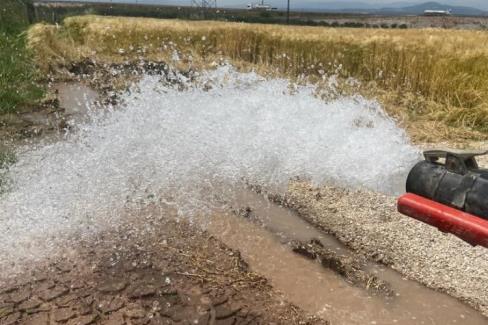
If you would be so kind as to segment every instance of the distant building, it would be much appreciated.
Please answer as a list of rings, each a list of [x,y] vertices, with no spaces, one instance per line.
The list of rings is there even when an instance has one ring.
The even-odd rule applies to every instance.
[[[264,0],[262,0],[261,3],[252,4],[248,4],[247,6],[247,10],[266,11],[273,11],[278,9],[276,8],[266,4],[264,4]]]
[[[424,16],[451,16],[452,14],[450,9],[448,10],[425,10],[424,12]]]

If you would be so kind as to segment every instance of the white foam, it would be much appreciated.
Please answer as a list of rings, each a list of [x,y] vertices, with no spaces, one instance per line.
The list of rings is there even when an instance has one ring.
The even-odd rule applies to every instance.
[[[185,80],[186,89],[182,91],[154,76],[145,76],[132,91],[123,95],[124,107],[92,116],[92,121],[79,127],[78,131],[63,141],[28,150],[20,155],[18,163],[11,168],[9,175],[14,182],[11,190],[0,198],[0,271],[6,270],[11,261],[35,259],[54,253],[59,244],[74,234],[89,235],[100,229],[117,225],[120,214],[124,207],[134,202],[162,195],[189,214],[204,206],[231,185],[245,181],[266,186],[281,187],[295,176],[309,178],[319,184],[327,181],[388,192],[398,188],[398,175],[404,175],[418,155],[417,150],[409,144],[405,134],[383,112],[378,104],[358,96],[338,99],[327,103],[313,96],[313,86],[296,87],[292,92],[286,80],[265,80],[253,73],[239,73],[226,66],[214,71],[205,73],[198,78],[198,86]]]

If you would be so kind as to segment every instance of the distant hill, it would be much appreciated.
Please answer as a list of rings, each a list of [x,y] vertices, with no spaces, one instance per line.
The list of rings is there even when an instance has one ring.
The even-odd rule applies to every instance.
[[[312,2],[308,3],[306,0],[295,5],[296,7],[305,9],[312,8],[320,9],[325,10],[342,11],[355,10],[365,10],[380,9],[375,6],[367,3],[356,1],[344,1],[326,2],[322,3]]]
[[[383,8],[378,10],[378,12],[385,13],[408,14],[412,14],[417,15],[422,14],[426,10],[451,10],[453,15],[479,16],[487,15],[488,13],[482,10],[476,8],[463,6],[450,6],[435,2],[427,2],[421,4],[399,8],[393,8],[389,7]]]
[[[472,16],[487,16],[488,12],[477,8],[465,6],[451,6],[436,2],[428,2],[412,5],[405,1],[397,2],[381,6],[379,5],[373,5],[363,2],[347,1],[324,2],[319,4],[311,2],[303,1],[296,7],[312,11],[351,13],[378,14],[381,15],[421,15],[426,10],[451,10],[453,15]]]
[[[343,10],[378,10],[384,7],[391,8],[400,8],[412,5],[412,1],[404,1],[394,2],[386,4],[375,4],[358,1],[328,1],[320,3],[314,2],[309,2],[305,0],[300,2],[295,5],[302,8],[312,7],[316,7],[321,9],[336,10],[340,11]]]

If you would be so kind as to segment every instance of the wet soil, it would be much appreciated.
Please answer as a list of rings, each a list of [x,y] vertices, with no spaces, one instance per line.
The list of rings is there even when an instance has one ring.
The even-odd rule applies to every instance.
[[[239,252],[231,249],[207,233],[199,231],[185,222],[172,221],[144,224],[145,229],[151,228],[142,237],[134,224],[128,224],[116,231],[106,232],[88,240],[81,240],[78,247],[68,248],[62,256],[32,267],[26,274],[3,280],[0,290],[0,325],[20,324],[44,325],[59,324],[79,325],[98,324],[250,324],[327,324],[323,320],[307,317],[301,309],[284,301],[281,296],[272,289],[266,279],[250,271]]]
[[[317,318],[330,319],[333,324],[404,324],[421,323],[442,324],[449,323],[484,324],[485,320],[474,311],[439,293],[423,291],[409,283],[402,287],[392,278],[382,283],[395,285],[385,290],[365,287],[361,275],[374,274],[373,270],[365,269],[363,261],[350,258],[355,255],[332,239],[328,241],[321,238],[325,245],[315,239],[308,243],[289,240],[294,237],[304,240],[309,236],[318,234],[316,229],[304,229],[299,222],[264,222],[268,219],[285,215],[286,209],[272,204],[265,206],[248,194],[245,203],[250,205],[247,216],[215,213],[206,217],[208,232],[201,232],[200,228],[176,217],[176,212],[171,210],[161,214],[160,208],[147,206],[128,215],[120,227],[88,238],[79,238],[77,247],[66,247],[61,253],[42,263],[30,265],[27,273],[10,278],[4,277],[0,285],[0,324],[219,324],[321,324],[326,322]],[[285,231],[286,225],[291,225],[294,231]],[[274,212],[263,216],[270,206]],[[316,317],[307,317],[307,313]]]
[[[291,251],[313,261],[316,261],[326,269],[333,271],[351,285],[364,289],[370,293],[387,297],[391,297],[396,294],[388,282],[381,280],[374,273],[374,267],[364,256],[355,253],[330,236],[310,227],[295,213],[270,201],[259,193],[254,193],[251,189],[238,191],[236,205],[241,204],[247,206],[234,212],[237,216],[260,226],[269,232],[262,236],[278,236],[281,243],[290,247]]]
[[[54,138],[65,133],[74,126],[86,120],[88,112],[98,108],[102,97],[88,83],[81,81],[69,81],[67,82],[58,82],[50,84],[48,88],[48,92],[50,99],[46,99],[43,104],[34,109],[25,110],[12,114],[0,116],[0,135],[2,139],[0,145],[9,146],[13,146],[9,142],[16,144],[20,144],[37,140],[42,139]]]
[[[371,260],[397,271],[406,277],[438,291],[447,293],[470,305],[488,317],[488,251],[481,247],[473,247],[453,236],[444,234],[433,228],[397,213],[395,198],[372,192],[327,186],[316,189],[306,182],[296,182],[291,184],[286,195],[272,196],[272,199],[292,209],[312,226],[331,234],[348,247]]]
[[[16,113],[0,115],[0,145],[9,146],[8,139],[16,143],[20,141],[55,136],[66,131],[77,123],[84,121],[89,110],[98,108],[102,105],[117,104],[117,92],[126,90],[130,83],[136,80],[145,71],[162,74],[168,67],[163,63],[149,63],[144,61],[139,64],[107,65],[99,65],[89,59],[82,62],[61,68],[55,74],[51,75],[44,81],[40,81],[46,87],[46,93],[44,97],[36,107],[20,108]]]
[[[373,292],[383,294],[389,296],[393,296],[394,292],[390,285],[386,282],[380,279],[375,275],[366,271],[365,269],[367,264],[362,256],[357,255],[353,257],[349,256],[340,255],[333,250],[326,247],[317,239],[313,239],[306,243],[307,242],[293,241],[291,244],[293,252],[294,252],[312,260],[316,260],[324,267],[332,270],[345,278],[345,280],[352,284]]]
[[[313,314],[325,317],[333,324],[420,324],[445,324],[449,323],[484,324],[488,321],[475,310],[448,295],[428,288],[379,263],[367,258],[363,253],[352,250],[332,236],[303,219],[300,215],[289,209],[271,202],[266,196],[249,189],[235,189],[236,195],[230,205],[235,209],[233,214],[216,214],[212,216],[208,226],[209,231],[228,245],[239,250],[252,269],[265,276],[276,289],[283,293],[286,299]]]

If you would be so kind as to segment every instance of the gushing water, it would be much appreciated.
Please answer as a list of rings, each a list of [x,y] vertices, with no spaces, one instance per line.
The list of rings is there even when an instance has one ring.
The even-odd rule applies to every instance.
[[[363,187],[386,192],[398,191],[399,181],[418,156],[416,149],[410,145],[404,133],[383,112],[378,104],[358,96],[340,98],[326,103],[314,96],[314,86],[292,86],[288,81],[278,79],[266,80],[253,73],[238,73],[227,65],[216,70],[202,73],[192,82],[177,74],[174,81],[156,76],[146,76],[128,92],[120,96],[124,106],[92,112],[89,123],[83,124],[61,141],[29,148],[20,153],[18,162],[9,169],[8,176],[12,181],[9,191],[0,198],[0,273],[10,269],[12,262],[34,260],[55,252],[60,244],[74,236],[89,236],[98,230],[118,225],[124,209],[149,200],[175,205],[184,215],[194,215],[226,195],[226,190],[243,181],[282,190],[293,177],[307,178],[315,183],[334,182],[348,186]]]

